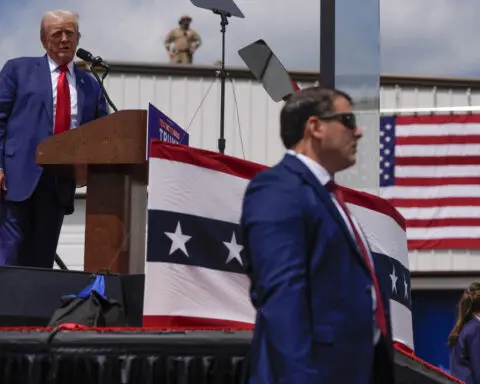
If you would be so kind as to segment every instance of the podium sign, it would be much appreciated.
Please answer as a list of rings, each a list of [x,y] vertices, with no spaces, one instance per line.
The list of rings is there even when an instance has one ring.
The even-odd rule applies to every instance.
[[[189,145],[189,134],[184,130],[175,122],[149,102],[147,122],[147,146],[146,150],[147,158],[148,160],[149,146],[153,138],[164,142],[176,144]]]

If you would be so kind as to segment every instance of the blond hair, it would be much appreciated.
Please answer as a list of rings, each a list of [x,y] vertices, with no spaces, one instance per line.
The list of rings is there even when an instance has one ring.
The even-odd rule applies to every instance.
[[[77,33],[79,30],[79,15],[74,12],[63,10],[54,10],[48,11],[43,15],[41,22],[40,34],[41,38],[43,38],[49,25],[62,22],[72,22],[75,26]]]

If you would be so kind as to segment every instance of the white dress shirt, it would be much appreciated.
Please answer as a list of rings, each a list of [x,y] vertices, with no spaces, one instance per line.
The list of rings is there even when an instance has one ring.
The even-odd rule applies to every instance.
[[[304,155],[296,153],[292,150],[288,150],[287,154],[297,157],[314,175],[320,183],[321,185],[325,186],[331,179],[331,177],[327,170],[314,160]],[[380,338],[381,333],[376,322],[375,315],[377,303],[377,299],[374,286],[372,284],[371,288],[373,316],[374,344],[377,344]],[[330,193],[331,198],[342,217],[355,243],[356,239],[346,213],[338,202],[334,194],[335,193]],[[366,246],[367,251],[373,270],[374,268],[373,258],[372,256],[366,239],[359,224],[356,220],[351,212],[349,212],[352,221],[363,242]]]
[[[67,80],[69,84],[70,95],[71,109],[71,119],[70,128],[74,128],[78,126],[78,120],[77,122],[78,112],[77,92],[76,85],[76,78],[74,69],[73,62],[68,64]],[[59,65],[57,64],[47,55],[50,70],[51,74],[52,88],[53,102],[53,126],[55,123],[56,108],[57,98],[57,88],[58,78],[60,74]]]

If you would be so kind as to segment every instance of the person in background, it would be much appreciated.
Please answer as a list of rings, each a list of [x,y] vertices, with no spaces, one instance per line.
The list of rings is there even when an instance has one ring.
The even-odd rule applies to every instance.
[[[458,315],[456,323],[448,338],[448,342],[450,350],[450,367],[452,375],[468,384],[480,384],[480,282],[474,282],[465,290],[458,304]]]
[[[73,62],[80,37],[78,15],[69,11],[58,10],[45,13],[40,24],[40,40],[47,54],[40,57],[23,57],[9,60],[0,72],[0,181],[2,213],[0,220],[0,265],[10,265],[45,268],[52,268],[64,215],[74,213],[75,180],[56,175],[36,164],[36,151],[39,143],[51,136],[60,134],[107,114],[105,98],[98,84],[93,77],[77,68]]]
[[[195,51],[199,48],[202,43],[200,36],[196,31],[190,28],[191,21],[192,21],[191,17],[184,15],[179,19],[179,26],[171,30],[166,37],[164,43],[172,64],[192,64]],[[173,48],[171,47],[173,43]]]
[[[334,174],[355,165],[357,146],[362,134],[352,110],[352,98],[343,92],[319,87],[312,87],[295,92],[285,103],[280,114],[280,135],[286,150],[286,156],[278,164],[256,175],[249,184],[244,197],[241,220],[242,236],[245,248],[244,264],[251,283],[251,300],[257,312],[252,344],[250,384],[298,383],[305,384],[390,384],[394,383],[393,368],[393,350],[389,309],[390,292],[381,289],[368,243],[359,225],[346,205],[341,189],[334,182]]]

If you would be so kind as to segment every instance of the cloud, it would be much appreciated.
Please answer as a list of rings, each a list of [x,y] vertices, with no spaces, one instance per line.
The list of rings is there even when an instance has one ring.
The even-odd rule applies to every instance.
[[[385,72],[409,73],[435,75],[463,75],[480,77],[480,52],[476,39],[480,32],[480,25],[477,19],[480,12],[480,2],[476,0],[464,0],[460,1],[442,0],[431,1],[427,0],[382,0],[382,66]]]
[[[193,17],[192,27],[199,32],[203,40],[203,45],[195,55],[195,64],[211,65],[221,57],[220,17],[206,10],[197,8],[188,0],[81,0],[17,0],[0,6],[0,66],[11,57],[40,55],[44,53],[39,40],[39,25],[42,14],[47,10],[59,8],[77,11],[80,15],[80,27],[83,35],[80,46],[109,61],[163,63],[169,61],[163,46],[163,40],[169,29],[177,25],[179,16],[186,13]],[[480,13],[480,2],[473,0],[454,1],[450,0],[423,0],[381,0],[382,62],[382,72],[411,73],[426,75],[480,75],[477,64],[480,60],[480,50],[475,49],[474,37],[480,33],[480,26],[474,18]],[[264,38],[286,67],[292,70],[318,70],[320,59],[320,0],[235,0],[245,15],[245,19],[231,18],[227,27],[226,40],[227,65],[244,66],[236,51],[259,38]],[[352,13],[352,23],[369,22],[358,17],[358,10]],[[351,59],[354,64],[360,54],[355,54]]]

